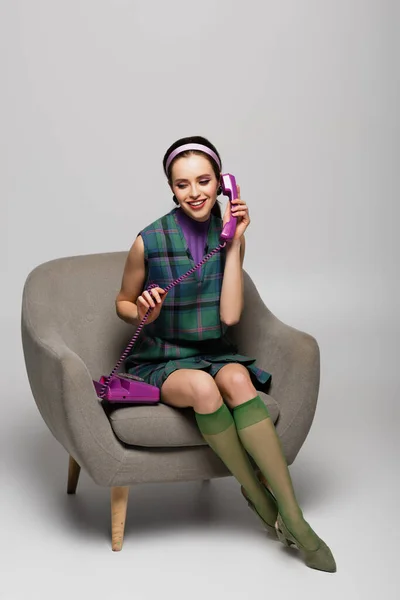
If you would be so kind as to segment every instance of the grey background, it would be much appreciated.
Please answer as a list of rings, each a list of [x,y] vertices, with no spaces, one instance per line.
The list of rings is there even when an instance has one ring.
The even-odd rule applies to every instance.
[[[398,279],[399,65],[399,3],[381,0],[201,2],[171,0],[167,2],[4,0],[0,3],[0,111],[1,277],[1,369],[3,417],[1,421],[2,587],[5,600],[32,598],[66,597],[91,590],[99,598],[131,593],[140,598],[266,597],[270,595],[305,597],[395,598],[398,531],[398,394],[399,284]],[[208,136],[222,154],[224,170],[235,174],[250,211],[245,268],[254,280],[267,306],[282,320],[317,337],[321,352],[321,387],[317,413],[309,436],[291,470],[299,502],[308,521],[333,549],[339,568],[334,576],[307,569],[296,554],[266,540],[257,521],[244,504],[234,478],[213,481],[206,489],[198,483],[136,487],[131,493],[123,552],[111,553],[109,537],[109,495],[82,475],[76,498],[66,497],[67,456],[45,427],[31,395],[23,361],[19,323],[22,288],[29,271],[39,264],[57,257],[128,249],[139,229],[174,206],[160,165],[166,148],[178,137],[195,134]]]

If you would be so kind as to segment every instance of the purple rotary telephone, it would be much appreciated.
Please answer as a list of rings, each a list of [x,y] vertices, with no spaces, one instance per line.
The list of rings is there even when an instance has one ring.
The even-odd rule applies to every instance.
[[[160,401],[160,388],[149,384],[139,377],[126,373],[115,374],[123,361],[126,357],[136,341],[152,309],[151,306],[138,326],[132,339],[116,364],[109,376],[101,376],[99,381],[92,380],[94,385],[98,398],[109,402],[122,403],[155,404]],[[232,240],[236,229],[237,217],[231,216],[230,220],[225,224],[220,235],[221,243],[213,250],[209,253],[194,267],[174,281],[165,288],[165,293],[195,271],[208,260],[212,256],[223,248],[228,241]],[[237,197],[237,188],[235,178],[232,174],[221,174],[221,181],[222,193],[229,197],[230,202]],[[156,284],[152,284],[148,289],[148,291],[157,286]]]

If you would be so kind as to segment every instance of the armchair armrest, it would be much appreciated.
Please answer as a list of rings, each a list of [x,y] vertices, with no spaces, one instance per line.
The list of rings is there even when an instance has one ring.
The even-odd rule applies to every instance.
[[[124,450],[115,437],[103,408],[97,398],[90,374],[82,359],[68,347],[55,330],[42,326],[40,333],[31,326],[28,306],[23,305],[21,327],[23,349],[28,377],[33,395],[41,415],[54,436],[66,450],[88,473],[97,484],[108,486],[123,460]]]

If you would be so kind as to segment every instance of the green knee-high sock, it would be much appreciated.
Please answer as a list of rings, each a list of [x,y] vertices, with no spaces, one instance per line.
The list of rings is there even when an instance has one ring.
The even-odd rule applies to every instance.
[[[215,412],[206,414],[195,413],[196,420],[201,433],[207,443],[225,464],[232,474],[246,490],[248,496],[253,503],[261,517],[270,525],[274,525],[277,515],[277,506],[265,492],[254,472],[248,456],[239,439],[232,415],[227,406],[223,404]]]
[[[233,409],[233,416],[238,434],[243,446],[252,457],[263,474],[267,479],[278,503],[279,511],[287,526],[298,539],[311,550],[318,547],[317,538],[315,533],[304,519],[302,512],[297,502],[286,460],[283,453],[281,443],[267,409],[260,396],[256,397],[238,406]]]

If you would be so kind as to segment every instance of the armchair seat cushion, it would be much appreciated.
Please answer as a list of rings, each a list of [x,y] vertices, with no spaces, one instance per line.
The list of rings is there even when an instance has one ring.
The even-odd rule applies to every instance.
[[[112,429],[119,440],[130,446],[159,447],[185,447],[207,445],[198,428],[193,409],[189,408],[176,408],[163,403],[155,405],[135,405],[104,404],[104,408],[109,419]],[[269,395],[259,391],[260,395],[267,407],[274,424],[277,420],[279,415],[279,408],[277,402]]]

